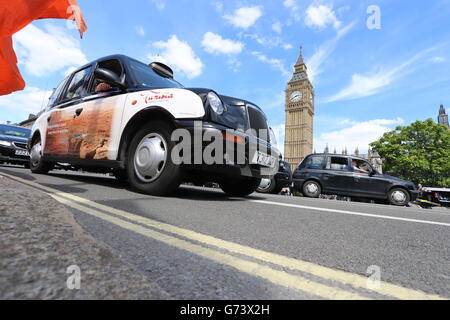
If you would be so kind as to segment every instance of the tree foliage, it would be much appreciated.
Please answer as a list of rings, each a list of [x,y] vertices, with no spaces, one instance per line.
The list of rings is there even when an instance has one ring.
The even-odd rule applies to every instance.
[[[417,121],[408,126],[399,126],[393,131],[384,134],[382,138],[370,145],[377,151],[384,160],[383,166],[386,171],[391,172],[404,179],[410,180],[416,183],[420,183],[425,186],[446,187],[450,187],[450,132],[447,127],[436,123],[431,119],[424,121]]]

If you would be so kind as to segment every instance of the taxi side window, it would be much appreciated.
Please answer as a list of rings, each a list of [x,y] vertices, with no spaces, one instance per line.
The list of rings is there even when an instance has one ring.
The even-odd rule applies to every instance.
[[[124,76],[124,71],[122,65],[119,60],[115,59],[110,59],[112,60],[108,60],[100,62],[97,67],[98,68],[106,69],[112,71],[116,74],[121,78]],[[93,94],[104,92],[116,89],[112,87],[108,84],[103,83],[101,80],[94,78],[93,84],[92,85],[90,89],[90,93]]]
[[[362,169],[368,172],[368,173],[373,171],[371,170],[373,170],[371,166],[368,162],[356,159],[352,159],[352,161],[355,161],[357,165],[356,164],[357,168]]]
[[[312,156],[307,160],[306,167],[308,169],[323,169],[323,165],[324,163],[325,157],[321,156]]]
[[[349,169],[348,163],[348,159],[343,157],[328,157],[326,168],[327,170],[344,171],[348,171]]]
[[[69,84],[62,100],[66,101],[83,97],[87,95],[87,90],[89,83],[89,78],[91,73],[92,67],[88,67],[74,74]]]
[[[49,97],[49,102],[46,108],[46,110],[48,110],[57,103],[62,92],[69,78],[70,77],[68,77],[64,79],[53,92],[50,98]]]

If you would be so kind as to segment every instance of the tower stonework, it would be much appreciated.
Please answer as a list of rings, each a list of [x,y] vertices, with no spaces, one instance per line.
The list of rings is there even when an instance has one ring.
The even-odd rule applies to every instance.
[[[441,104],[440,107],[438,118],[438,123],[443,125],[447,127],[449,127],[449,119],[443,104]]]
[[[285,130],[285,161],[291,164],[294,169],[305,157],[313,152],[313,131],[314,109],[314,97],[315,99],[314,89],[308,78],[307,67],[304,61],[301,47],[299,57],[294,67],[294,73],[292,79],[287,83],[285,106],[286,117]]]

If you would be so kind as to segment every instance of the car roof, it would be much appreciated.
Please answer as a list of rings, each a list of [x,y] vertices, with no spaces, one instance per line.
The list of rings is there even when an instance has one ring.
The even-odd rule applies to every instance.
[[[81,66],[71,73],[71,74],[79,71],[80,70],[84,69],[87,67],[95,64],[102,61],[116,59],[121,61],[125,61],[127,60],[131,61],[135,61],[143,63],[143,62],[137,60],[125,55],[119,54],[115,54],[113,55],[105,56],[92,61],[82,66]]]
[[[330,156],[335,157],[350,158],[358,160],[362,160],[366,161],[368,160],[361,157],[349,155],[338,154],[330,153],[314,153],[316,154],[312,154],[308,155],[308,157],[313,156]]]

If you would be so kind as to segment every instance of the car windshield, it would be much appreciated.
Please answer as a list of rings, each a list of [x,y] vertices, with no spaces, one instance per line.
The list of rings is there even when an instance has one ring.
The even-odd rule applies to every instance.
[[[139,86],[143,86],[159,88],[183,88],[183,85],[173,79],[163,77],[154,72],[151,67],[143,63],[136,61],[130,61],[129,65]]]
[[[16,137],[27,138],[30,136],[31,132],[30,130],[26,129],[19,128],[13,127],[4,126],[0,126],[0,135],[3,135]]]

